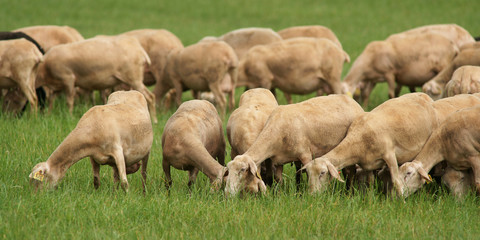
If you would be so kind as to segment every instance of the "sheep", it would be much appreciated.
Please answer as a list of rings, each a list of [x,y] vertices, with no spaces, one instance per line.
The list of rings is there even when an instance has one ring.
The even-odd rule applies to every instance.
[[[346,60],[345,52],[331,41],[327,39],[321,39],[301,37],[284,40],[266,45],[255,46],[249,50],[247,54],[240,62],[238,73],[238,86],[246,85],[249,88],[263,87],[269,89],[278,88],[288,94],[307,94],[318,90],[324,88],[326,93],[341,93],[341,86],[340,81],[343,64]],[[286,94],[288,103],[292,102]]]
[[[463,109],[451,114],[432,134],[421,151],[412,162],[405,163],[400,167],[399,172],[400,176],[405,179],[405,184],[401,189],[402,196],[407,197],[420,188],[426,182],[432,181],[428,173],[435,165],[445,160],[451,168],[461,171],[472,169],[477,192],[480,193],[480,160],[479,156],[480,136],[480,124],[478,120],[480,116],[480,106]]]
[[[213,92],[218,108],[224,117],[226,109],[226,101],[225,96],[222,90],[222,83],[228,73],[232,83],[229,95],[229,106],[232,110],[235,105],[234,93],[237,80],[237,73],[238,59],[234,51],[227,43],[220,41],[208,41],[191,45],[181,50],[177,49],[170,52],[164,73],[164,77],[156,83],[155,90],[157,101],[161,101],[167,92],[171,89],[175,89],[177,106],[181,104],[181,94],[184,90],[191,89],[195,91],[209,91]]]
[[[421,86],[430,79],[447,66],[457,53],[458,49],[451,40],[439,34],[433,33],[413,35],[415,34],[398,35],[382,41],[374,41],[368,44],[352,65],[342,84],[342,92],[351,96],[360,85],[361,89],[361,96],[363,100],[363,106],[367,108],[368,102],[368,98],[376,83],[384,81],[388,82],[388,95],[390,99],[398,96],[402,85],[409,86],[413,92],[415,87]]]
[[[335,43],[336,45],[342,49],[343,49],[342,45],[335,34],[334,34],[332,30],[326,27],[318,25],[314,25],[310,26],[296,26],[283,29],[277,32],[284,39],[288,39],[298,37],[305,37],[324,38],[328,39]],[[348,62],[350,61],[348,58]]]
[[[278,105],[274,95],[269,90],[261,88],[254,89],[251,89],[243,93],[240,98],[239,107],[232,112],[228,120],[226,130],[228,139],[231,146],[231,158],[233,159],[238,155],[245,153],[255,140],[262,130],[267,120],[271,113]],[[272,185],[272,165],[270,159],[266,165],[262,163],[262,169],[267,168],[262,172],[262,177],[267,185]]]
[[[183,103],[169,119],[165,125],[162,137],[162,152],[163,160],[162,165],[166,180],[165,185],[168,190],[172,184],[170,166],[181,170],[185,170],[189,172],[189,177],[188,186],[190,187],[195,181],[199,171],[203,172],[210,180],[215,190],[221,186],[226,169],[224,166],[225,162],[225,141],[223,131],[222,122],[213,104],[205,100],[192,100]]]
[[[164,29],[137,29],[139,30],[134,30],[123,33],[121,35],[131,36],[136,38],[138,40],[149,56],[151,60],[151,64],[145,73],[143,80],[145,85],[148,86],[154,85],[163,75],[169,52],[175,49],[183,49],[184,47],[180,39],[172,33]]]
[[[324,191],[331,177],[343,182],[343,180],[337,172],[343,168],[357,164],[364,170],[369,171],[379,169],[386,164],[390,171],[396,191],[401,197],[401,188],[403,182],[398,173],[398,164],[412,160],[420,150],[438,124],[435,111],[432,105],[433,100],[424,93],[410,93],[397,98],[386,101],[371,111],[366,113],[355,119],[349,128],[346,136],[338,145],[326,154],[313,160],[301,169],[306,169],[309,179],[309,190],[311,194]]]
[[[75,87],[77,86],[88,90],[101,90],[113,87],[122,83],[127,84],[144,95],[149,105],[150,114],[155,124],[157,121],[155,110],[155,96],[147,89],[143,83],[143,74],[146,65],[150,65],[150,59],[145,51],[140,44],[134,37],[125,36],[105,37],[98,37],[78,42],[56,46],[49,50],[45,56],[44,63],[40,65],[38,74],[40,82],[50,91],[66,91],[67,103],[71,114],[74,106]],[[55,95],[49,96],[49,108],[52,109]]]
[[[20,39],[0,41],[0,88],[12,88],[17,87],[21,90],[23,94],[28,100],[30,104],[32,112],[37,112],[37,96],[35,90],[35,80],[39,64],[43,61],[43,55],[35,45],[28,40],[22,38]],[[8,108],[7,105],[4,109]]]
[[[75,29],[69,26],[42,25],[34,26],[25,27],[14,30],[22,32],[30,36],[38,42],[47,53],[52,47],[62,44],[65,44],[84,40],[83,36]]]
[[[422,91],[428,94],[434,99],[438,99],[447,95],[444,90],[446,84],[450,81],[455,70],[456,70],[462,66],[469,65],[476,66],[480,66],[480,45],[475,45],[477,46],[462,49],[454,59],[440,72],[433,78],[427,82],[422,86]]]
[[[99,177],[100,165],[110,165],[114,170],[114,179],[115,183],[121,182],[121,187],[127,192],[129,186],[126,175],[137,171],[141,160],[143,189],[145,189],[147,164],[153,140],[153,131],[146,100],[140,92],[132,90],[133,91],[119,91],[111,94],[106,105],[94,106],[81,117],[77,125],[50,156],[46,162],[42,162],[35,165],[29,176],[31,182],[36,189],[44,187],[52,188],[57,186],[58,182],[64,177],[67,170],[74,164],[86,157],[90,157],[93,171],[95,190],[100,186]]]
[[[459,94],[465,94],[480,93],[480,67],[466,65],[459,68],[454,72],[450,81],[445,85],[445,89],[444,94],[448,97],[453,96]]]
[[[281,39],[283,38],[270,28],[262,28],[252,27],[250,28],[243,28],[232,31],[225,34],[219,37],[205,37],[200,41],[223,41],[230,45],[233,49],[237,55],[238,59],[242,59],[246,54],[248,50],[254,46],[259,45],[263,45],[283,40]]]
[[[448,116],[453,113],[459,110],[480,105],[480,94],[461,94],[453,97],[449,97],[438,100],[432,103],[432,107],[434,108],[437,124],[443,123]],[[387,168],[383,167],[385,168],[377,174],[384,184],[384,189],[387,193],[391,188],[391,182],[390,173]],[[431,172],[431,175],[435,178],[440,179],[445,171],[446,164],[437,164]]]
[[[321,156],[333,148],[343,139],[349,126],[354,119],[363,113],[363,109],[352,99],[345,95],[331,95],[313,98],[296,104],[279,106],[270,114],[261,132],[248,150],[243,154],[237,156],[227,164],[228,172],[225,189],[226,195],[233,196],[239,193],[249,181],[254,178],[258,167],[265,159],[270,158],[275,166],[279,166],[276,170],[275,176],[278,182],[282,181],[281,175],[282,165],[294,161],[299,161],[303,164],[307,164],[316,156]]]
[[[389,38],[393,38],[398,36],[403,37],[407,35],[414,35],[430,33],[440,34],[441,35],[452,41],[453,44],[459,49],[467,45],[475,43],[475,40],[467,30],[460,26],[456,24],[436,24],[432,25],[428,25],[422,26],[415,28],[399,33],[391,35]]]
[[[462,198],[470,191],[475,189],[473,174],[471,169],[467,170],[461,171],[456,170],[451,167],[447,166],[444,173],[441,178],[443,184],[447,186],[447,187],[454,196],[458,198]]]
[[[39,49],[42,54],[43,55],[54,46],[84,40],[83,36],[74,28],[67,26],[43,25],[24,27],[12,31],[17,32],[21,32],[34,39],[34,43]],[[4,99],[4,104],[6,107],[7,111],[19,114],[23,111],[27,102],[26,97],[21,97],[20,89],[16,88],[17,89],[10,89]],[[48,97],[44,88],[39,85],[40,81],[36,80],[36,92],[41,110],[44,108],[46,98]],[[26,38],[31,41],[27,36]]]

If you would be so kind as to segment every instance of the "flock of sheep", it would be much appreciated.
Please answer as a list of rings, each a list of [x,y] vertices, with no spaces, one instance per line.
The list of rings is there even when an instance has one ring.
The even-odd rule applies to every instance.
[[[199,171],[209,177],[215,190],[225,185],[225,195],[232,196],[247,192],[264,192],[273,181],[282,182],[283,164],[294,162],[298,170],[296,178],[298,184],[303,170],[307,172],[310,193],[322,192],[333,178],[342,181],[341,170],[349,185],[355,181],[371,183],[376,176],[383,181],[387,191],[395,191],[397,195],[406,197],[431,180],[429,173],[441,178],[456,196],[462,196],[472,189],[480,190],[480,131],[476,120],[480,113],[479,86],[480,46],[466,30],[455,24],[425,26],[394,34],[383,40],[369,43],[355,61],[342,83],[341,74],[344,62],[349,62],[350,58],[333,32],[324,26],[293,27],[276,32],[265,28],[248,28],[236,30],[219,37],[206,37],[195,44],[186,47],[169,31],[148,29],[132,31],[115,36],[98,36],[85,40],[74,28],[54,26],[34,26],[13,31],[22,39],[0,41],[0,87],[12,88],[4,97],[4,110],[19,111],[29,100],[32,111],[37,111],[37,90],[45,90],[50,106],[57,93],[64,92],[71,112],[73,108],[75,96],[83,92],[114,90],[105,105],[94,106],[82,116],[77,125],[46,161],[35,165],[29,177],[34,186],[55,186],[72,164],[89,156],[93,167],[95,189],[99,186],[99,166],[107,164],[114,168],[114,180],[121,183],[123,189],[128,190],[127,174],[136,172],[141,166],[144,188],[148,160],[153,140],[152,121],[156,123],[156,104],[167,106],[173,98],[179,107],[166,123],[162,137],[163,163],[167,189],[172,185],[170,167],[189,171],[189,185],[193,184]],[[357,102],[367,103],[369,95],[377,82],[387,82],[390,99],[366,113]],[[230,95],[228,106],[232,112],[226,128],[232,159],[225,167],[225,142],[222,120],[227,108],[226,94]],[[181,104],[181,92],[191,90],[197,99],[201,92],[212,92],[214,105],[206,100],[192,100]],[[316,92],[319,96],[293,105],[289,94],[306,94]],[[272,92],[276,88],[281,89],[290,104],[279,106]],[[238,108],[234,109],[235,87],[244,86],[251,89],[242,94]],[[410,93],[396,98],[402,86],[423,88],[424,93]],[[155,85],[153,94],[146,86]]]

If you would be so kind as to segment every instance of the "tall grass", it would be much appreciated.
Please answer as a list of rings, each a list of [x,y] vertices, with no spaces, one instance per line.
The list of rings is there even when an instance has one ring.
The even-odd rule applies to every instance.
[[[46,159],[75,126],[82,114],[91,107],[89,103],[77,102],[73,116],[68,115],[65,100],[60,98],[56,103],[52,113],[35,116],[28,112],[19,119],[0,113],[0,239],[36,239],[40,238],[87,239],[161,238],[172,239],[241,239],[248,238],[271,239],[342,238],[381,239],[445,238],[476,239],[480,234],[477,222],[480,212],[479,198],[471,195],[460,201],[455,199],[440,185],[429,185],[403,202],[380,193],[376,187],[354,193],[347,191],[342,183],[333,184],[327,193],[317,196],[306,195],[305,186],[297,191],[293,180],[294,169],[287,165],[284,177],[284,184],[270,188],[265,196],[248,196],[244,198],[225,199],[221,192],[211,192],[207,178],[201,173],[191,191],[186,186],[188,177],[185,172],[173,169],[173,185],[169,194],[165,191],[161,166],[161,136],[165,122],[173,114],[173,110],[158,113],[159,123],[154,126],[154,141],[148,169],[147,193],[143,196],[140,173],[128,176],[131,191],[127,194],[114,188],[110,167],[101,167],[101,187],[94,191],[90,164],[87,159],[80,161],[69,170],[57,190],[34,193],[28,183],[28,175],[35,164]],[[87,38],[100,34],[115,34],[139,28],[165,28],[177,35],[187,46],[208,35],[218,35],[242,27],[268,27],[278,30],[291,26],[319,24],[329,27],[334,31],[353,60],[359,55],[368,42],[385,38],[390,34],[421,25],[440,23],[457,23],[476,35],[480,33],[478,14],[480,2],[470,0],[406,1],[354,1],[340,0],[314,1],[310,0],[292,1],[231,1],[195,0],[174,1],[78,0],[4,1],[0,10],[0,30],[11,30],[25,26],[50,24],[74,26]],[[387,99],[386,86],[381,84],[375,88],[369,107],[371,109]],[[293,97],[298,102],[314,95]],[[286,104],[283,96],[279,94],[280,104]],[[184,93],[184,100],[191,99],[190,93]],[[350,67],[351,63],[345,65],[344,76]],[[231,158],[227,149],[227,162]]]

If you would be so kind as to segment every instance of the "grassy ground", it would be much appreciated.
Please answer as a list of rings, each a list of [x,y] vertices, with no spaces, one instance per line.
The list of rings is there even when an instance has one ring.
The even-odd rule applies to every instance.
[[[174,111],[159,113],[159,123],[154,126],[155,138],[149,164],[148,193],[144,196],[141,192],[140,173],[128,177],[131,186],[128,195],[114,189],[110,167],[101,167],[101,189],[94,191],[90,164],[88,160],[81,161],[71,168],[57,190],[34,194],[28,183],[28,175],[35,164],[46,159],[73,128],[83,113],[91,106],[85,102],[77,104],[73,116],[69,116],[64,100],[59,99],[52,114],[34,117],[27,113],[21,120],[0,114],[0,238],[11,239],[56,238],[70,239],[139,238],[195,239],[294,238],[380,238],[384,239],[413,238],[447,238],[474,239],[480,237],[480,230],[477,223],[480,212],[479,197],[469,196],[458,202],[439,185],[430,185],[403,202],[381,194],[375,187],[353,195],[344,189],[344,185],[338,184],[322,196],[309,196],[304,189],[296,192],[293,179],[293,168],[287,166],[284,185],[270,188],[266,196],[241,199],[224,199],[222,192],[210,192],[207,178],[202,173],[191,192],[187,187],[187,173],[172,169],[174,183],[169,196],[164,189],[161,168],[161,136],[165,122]],[[2,1],[0,29],[9,30],[25,26],[49,24],[74,26],[86,37],[102,34],[115,34],[138,28],[165,28],[177,35],[187,46],[208,35],[219,35],[237,28],[254,26],[271,28],[278,30],[295,25],[318,24],[328,26],[334,31],[353,60],[359,55],[368,42],[383,39],[390,34],[421,25],[439,23],[457,23],[476,35],[480,33],[478,14],[480,2],[468,0],[406,1],[349,1],[345,0],[311,1],[255,1],[251,0],[239,1],[188,0],[180,1],[117,1],[111,0],[57,1],[51,0],[37,1]],[[385,84],[375,88],[369,110],[387,99]],[[296,102],[306,99],[306,96],[293,96]],[[351,64],[346,64],[344,74],[348,70]],[[190,95],[185,93],[184,100],[190,99]],[[280,103],[286,103],[280,94]]]

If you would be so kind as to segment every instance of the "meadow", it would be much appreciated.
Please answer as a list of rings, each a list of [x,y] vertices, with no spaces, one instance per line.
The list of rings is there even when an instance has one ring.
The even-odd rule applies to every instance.
[[[158,113],[159,124],[154,125],[154,141],[148,167],[147,192],[143,195],[140,174],[128,175],[130,186],[128,194],[114,188],[110,167],[101,167],[101,187],[94,191],[91,166],[87,158],[71,167],[57,189],[35,193],[29,185],[28,176],[34,164],[46,160],[77,123],[82,114],[91,107],[90,103],[77,101],[73,115],[69,115],[64,98],[56,101],[52,113],[35,116],[28,112],[20,119],[0,112],[0,239],[187,239],[296,239],[317,238],[340,239],[479,239],[480,231],[477,221],[480,215],[480,199],[472,193],[460,201],[450,195],[444,187],[437,183],[430,184],[404,201],[382,194],[376,186],[355,193],[345,190],[345,184],[335,183],[325,194],[314,196],[307,194],[306,187],[296,190],[293,167],[287,166],[284,175],[284,184],[270,187],[266,195],[226,199],[222,192],[211,192],[209,181],[200,173],[192,190],[187,187],[187,173],[172,168],[173,185],[168,194],[163,182],[161,139],[164,124],[175,110],[169,110]],[[480,36],[480,22],[478,18],[479,1],[461,0],[348,1],[344,0],[255,1],[209,0],[158,1],[152,0],[135,1],[117,0],[46,0],[40,1],[22,0],[10,1],[2,0],[0,11],[0,30],[5,31],[32,25],[69,25],[75,28],[86,38],[101,34],[116,34],[139,28],[165,28],[177,35],[186,47],[206,36],[218,36],[235,29],[246,27],[267,27],[277,30],[296,25],[325,25],[334,31],[353,61],[370,41],[385,39],[388,35],[422,25],[444,23],[455,23],[465,28],[474,36]],[[372,109],[387,99],[386,86],[381,84],[375,88],[367,111]],[[314,96],[294,96],[294,101],[298,102]],[[278,94],[279,104],[286,104],[282,94]],[[190,92],[183,95],[183,101],[191,99]],[[344,65],[345,76],[352,63]],[[226,162],[230,161],[228,144]],[[237,102],[242,91],[237,91]]]

